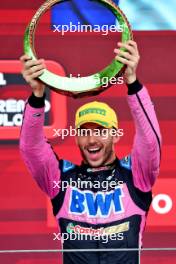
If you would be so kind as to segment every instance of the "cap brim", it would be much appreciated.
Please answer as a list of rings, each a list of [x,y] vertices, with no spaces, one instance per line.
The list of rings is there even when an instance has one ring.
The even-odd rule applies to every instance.
[[[76,128],[79,128],[83,125],[89,123],[94,123],[99,125],[105,128],[109,128],[113,127],[106,122],[101,121],[97,120],[86,120],[84,121],[83,121],[76,126]]]

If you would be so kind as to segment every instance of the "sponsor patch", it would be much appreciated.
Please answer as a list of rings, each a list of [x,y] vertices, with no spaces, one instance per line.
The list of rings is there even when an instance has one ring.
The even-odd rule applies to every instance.
[[[129,170],[131,170],[131,156],[127,156],[125,157],[121,160],[120,161],[121,166]]]
[[[129,230],[129,222],[125,222],[125,223],[104,228],[105,227],[98,228],[98,229],[90,227],[83,227],[79,225],[75,225],[72,223],[70,223],[68,224],[66,229],[68,233],[72,233],[72,232],[76,234],[85,235],[95,236],[110,235],[125,232]]]
[[[64,173],[74,168],[76,166],[74,164],[69,161],[65,160],[63,160],[63,171]]]

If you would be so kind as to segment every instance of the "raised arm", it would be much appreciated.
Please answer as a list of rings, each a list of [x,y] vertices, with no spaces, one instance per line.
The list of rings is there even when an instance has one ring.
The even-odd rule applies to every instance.
[[[154,108],[149,95],[146,88],[141,85],[137,80],[136,75],[136,71],[140,58],[138,48],[136,42],[130,40],[126,43],[118,43],[118,49],[113,50],[116,54],[116,59],[123,63],[127,66],[124,76],[125,81],[128,87],[128,101],[134,121],[136,130],[136,133],[133,146],[131,155],[133,178],[134,183],[136,187],[145,192],[150,191],[159,172],[159,168],[161,156],[161,136],[159,127]],[[124,48],[127,50],[122,52],[119,48]]]
[[[51,198],[55,197],[57,195],[59,188],[53,188],[54,184],[54,181],[58,182],[60,178],[60,174],[58,161],[50,145],[45,138],[43,129],[44,123],[44,92],[45,88],[43,84],[36,79],[42,72],[45,66],[41,60],[37,61],[32,61],[28,56],[24,55],[21,59],[23,66],[23,76],[30,85],[32,87],[33,93],[29,98],[26,105],[23,118],[23,122],[21,130],[20,139],[20,151],[25,163],[27,166],[33,177],[41,189]]]
[[[141,85],[138,81],[137,81],[132,84],[129,87],[128,103],[134,120],[136,132],[133,146],[131,154],[132,167],[133,177],[134,183],[136,187],[145,192],[150,191],[159,173],[159,169],[161,156],[161,136],[160,131],[153,104],[148,93],[147,89]],[[135,91],[140,90],[137,92]]]

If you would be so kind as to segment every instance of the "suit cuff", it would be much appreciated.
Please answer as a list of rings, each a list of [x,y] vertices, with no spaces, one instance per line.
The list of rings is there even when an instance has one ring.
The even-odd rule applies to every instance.
[[[43,95],[43,97],[37,97],[32,93],[33,94],[29,97],[28,102],[31,107],[36,108],[41,108],[45,106],[45,100],[46,94]]]
[[[128,95],[133,95],[137,93],[142,89],[143,85],[137,80],[131,84],[126,85],[128,86]]]

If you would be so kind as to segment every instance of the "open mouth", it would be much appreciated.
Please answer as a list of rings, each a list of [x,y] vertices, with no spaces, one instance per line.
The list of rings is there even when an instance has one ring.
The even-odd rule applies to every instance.
[[[99,147],[95,148],[88,148],[87,151],[91,154],[95,154],[100,152],[101,148]]]

